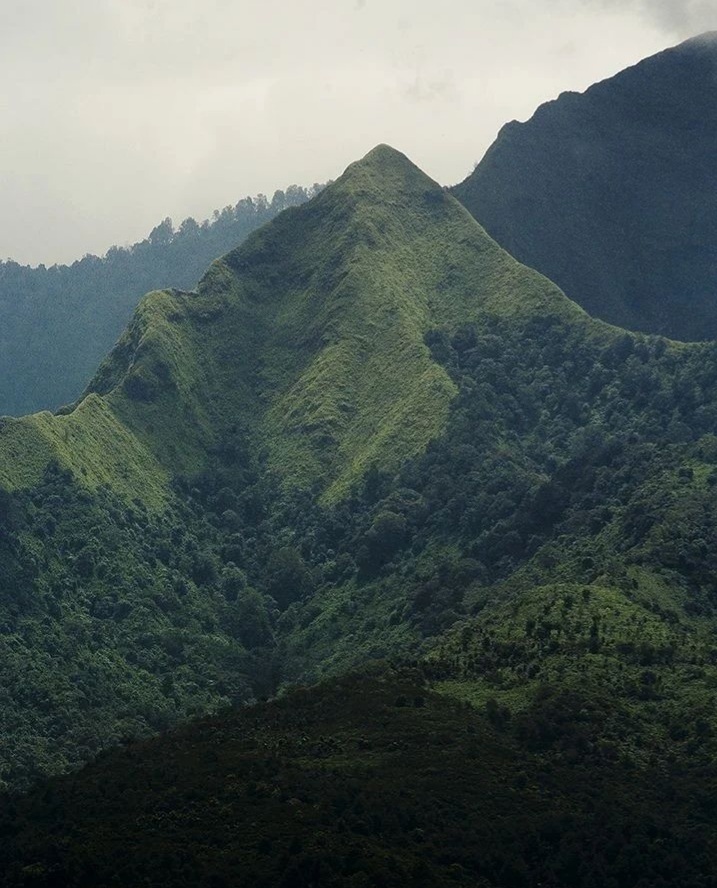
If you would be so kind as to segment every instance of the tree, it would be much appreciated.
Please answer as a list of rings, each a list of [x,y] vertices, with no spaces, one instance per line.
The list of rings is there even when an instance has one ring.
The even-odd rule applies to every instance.
[[[165,246],[171,243],[174,235],[174,230],[171,218],[167,217],[149,233],[149,241],[152,246]]]

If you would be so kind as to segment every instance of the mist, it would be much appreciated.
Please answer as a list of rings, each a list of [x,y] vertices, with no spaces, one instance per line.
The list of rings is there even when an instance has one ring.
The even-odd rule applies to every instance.
[[[568,89],[581,89],[709,24],[706,3],[595,3],[451,0],[440,4],[407,0],[298,0],[290,5],[274,0],[233,3],[228,0],[55,0],[12,0],[0,9],[0,69],[4,86],[0,183],[0,256],[31,264],[64,262],[141,239],[164,216],[202,218],[245,195],[334,178],[352,161],[380,142],[393,143],[442,183],[454,183],[466,176],[507,120],[528,118],[538,104]]]

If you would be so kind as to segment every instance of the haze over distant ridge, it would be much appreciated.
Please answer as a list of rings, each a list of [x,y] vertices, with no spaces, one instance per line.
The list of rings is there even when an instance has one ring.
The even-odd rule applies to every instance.
[[[0,175],[0,256],[31,263],[71,261],[87,252],[103,253],[111,244],[136,242],[163,216],[202,218],[236,194],[272,192],[287,182],[310,183],[336,177],[348,162],[381,140],[403,146],[436,180],[454,182],[464,177],[507,119],[528,117],[539,103],[567,89],[580,89],[711,23],[707,4],[584,2],[546,0],[542,3],[452,0],[442,4],[404,0],[300,0],[290,5],[274,0],[230,4],[227,0],[78,0],[72,4],[9,0],[0,7],[0,73],[5,86]]]
[[[570,92],[542,105],[528,122],[507,124],[474,172],[454,190],[459,199],[513,256],[544,273],[590,313],[622,327],[693,341],[717,338],[717,192],[715,184],[717,113],[713,92],[717,83],[717,36],[711,31],[651,57],[580,94]]]

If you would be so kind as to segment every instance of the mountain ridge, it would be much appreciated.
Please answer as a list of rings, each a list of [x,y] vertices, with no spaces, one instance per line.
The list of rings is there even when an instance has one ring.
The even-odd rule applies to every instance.
[[[715,155],[711,137],[717,118],[704,83],[714,79],[717,68],[717,42],[709,35],[670,48],[580,93],[565,93],[558,99],[541,105],[528,122],[507,124],[472,174],[452,191],[517,259],[543,272],[590,313],[620,326],[681,340],[703,340],[717,337],[717,313],[713,296],[717,279],[717,259],[713,247],[717,222],[713,209],[715,197],[711,171]]]
[[[444,370],[434,363],[422,338],[433,326],[451,326],[494,311],[520,319],[538,311],[582,318],[582,313],[542,276],[517,266],[482,230],[455,200],[398,152],[382,144],[348,169],[344,175],[306,206],[289,210],[224,258],[214,262],[194,293],[158,291],[142,300],[129,327],[102,365],[75,408],[52,420],[48,415],[6,422],[0,441],[9,455],[17,452],[16,437],[31,431],[34,452],[50,452],[63,464],[74,467],[76,455],[85,461],[85,474],[91,484],[111,482],[135,497],[152,474],[156,481],[147,485],[159,503],[161,482],[168,472],[198,472],[215,442],[239,416],[264,416],[253,432],[269,445],[271,469],[306,486],[328,475],[327,498],[343,495],[370,465],[419,452],[443,428],[456,389]],[[120,466],[94,471],[96,447],[109,454],[108,441],[114,434],[134,443],[129,478],[121,478]],[[77,428],[71,453],[58,444],[57,427],[74,427],[81,412],[89,420]],[[329,261],[321,261],[321,246],[326,228],[342,232]],[[24,475],[21,459],[5,470],[6,484]],[[442,263],[433,264],[438,244],[443,251]],[[520,301],[510,301],[513,288],[521,291]],[[435,272],[449,265],[463,272]]]

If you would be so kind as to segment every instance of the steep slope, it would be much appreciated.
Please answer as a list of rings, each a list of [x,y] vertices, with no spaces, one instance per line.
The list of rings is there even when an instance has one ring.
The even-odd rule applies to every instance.
[[[717,110],[713,88],[717,71],[717,35],[707,34],[650,58],[581,94],[567,93],[540,107],[528,123],[508,123],[473,173],[452,191],[498,242],[521,261],[543,272],[593,315],[622,326],[684,340],[717,339],[717,186],[713,173],[717,156]]]
[[[611,340],[615,333],[594,323],[542,276],[520,266],[492,242],[462,207],[399,153],[380,146],[304,207],[287,211],[210,269],[195,293],[161,291],[148,295],[79,403],[61,413],[4,420],[0,429],[0,562],[4,730],[11,741],[2,754],[0,774],[10,785],[24,784],[36,774],[76,764],[122,736],[148,733],[188,715],[247,700],[330,659],[335,670],[365,656],[363,642],[345,654],[313,650],[308,664],[293,640],[285,666],[284,640],[313,625],[312,611],[296,615],[322,589],[352,596],[367,513],[357,500],[365,480],[394,472],[444,431],[459,387],[429,347],[431,331],[502,317],[517,336],[535,314],[585,330],[588,339]],[[390,642],[403,651],[420,643],[420,633],[399,620],[390,630]]]
[[[189,217],[175,230],[168,218],[153,229],[148,238],[127,248],[112,247],[103,258],[89,255],[71,265],[28,267],[9,260],[0,265],[0,415],[20,415],[44,409],[53,409],[75,400],[128,322],[140,299],[151,289],[168,286],[192,289],[213,259],[231,250],[254,230],[288,207],[305,202],[320,186],[307,190],[293,185],[285,191],[277,191],[270,203],[264,196],[243,199],[234,207],[228,207],[201,224]]]
[[[194,473],[206,465],[208,453],[241,423],[255,448],[268,448],[268,466],[283,481],[307,487],[319,482],[329,498],[338,496],[371,465],[391,468],[419,451],[445,427],[449,405],[457,390],[444,369],[434,362],[423,336],[436,326],[449,328],[499,312],[523,323],[535,314],[588,321],[548,280],[516,263],[484,234],[457,202],[395,150],[379,146],[307,206],[288,211],[210,268],[195,293],[159,290],[142,301],[129,327],[100,369],[77,407],[61,416],[40,415],[6,422],[0,437],[1,470],[7,487],[25,486],[38,478],[49,456],[73,470],[81,460],[87,485],[106,483],[118,491],[130,489],[143,500],[142,485],[154,490],[163,472]],[[118,435],[126,436],[137,453],[120,467],[107,464],[108,440]],[[63,448],[60,442],[70,436],[73,447]]]

